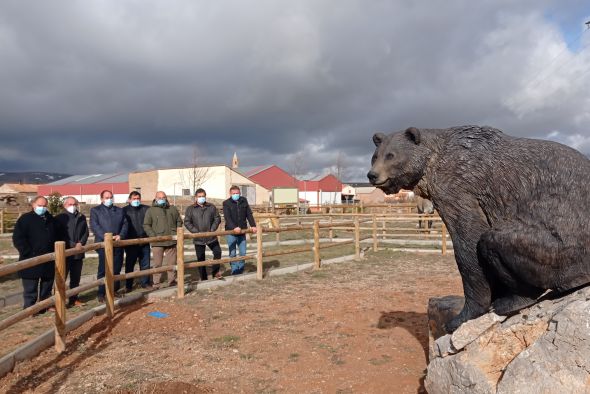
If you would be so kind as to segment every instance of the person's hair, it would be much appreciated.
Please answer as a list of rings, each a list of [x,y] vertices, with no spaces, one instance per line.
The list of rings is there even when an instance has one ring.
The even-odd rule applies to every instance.
[[[104,194],[108,192],[109,194],[110,192],[112,196],[113,192],[107,189],[106,189],[104,190],[100,193],[100,197],[101,199],[104,198]]]
[[[62,206],[65,205],[65,204],[69,199],[73,199],[76,203],[80,203],[79,202],[75,197],[71,196],[68,196],[63,199]]]
[[[141,199],[141,193],[140,193],[137,191],[133,191],[129,193],[128,199],[130,199],[135,196],[139,196]]]
[[[31,204],[36,203],[37,203],[38,200],[43,199],[48,203],[48,201],[46,197],[42,196],[38,195],[40,196],[36,196],[31,202]]]
[[[234,185],[232,185],[229,190],[231,194],[232,189],[233,190],[238,190],[236,191],[240,192],[240,188],[238,186]]]
[[[198,193],[203,193],[206,197],[206,192],[203,188],[199,188],[195,191],[195,195],[200,194]]]

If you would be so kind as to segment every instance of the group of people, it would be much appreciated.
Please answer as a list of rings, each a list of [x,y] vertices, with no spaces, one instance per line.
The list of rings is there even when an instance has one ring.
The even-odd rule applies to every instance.
[[[105,240],[105,234],[111,233],[114,240],[145,238],[175,235],[178,227],[184,226],[192,233],[205,233],[217,231],[221,223],[221,217],[215,205],[207,202],[206,191],[201,188],[196,190],[194,204],[186,208],[184,222],[177,208],[171,205],[163,191],[157,192],[151,206],[143,205],[141,194],[137,191],[130,192],[126,207],[120,208],[114,204],[112,191],[106,189],[100,193],[100,205],[90,209],[90,228],[97,243]],[[32,203],[32,210],[18,218],[13,234],[13,243],[19,254],[19,261],[52,252],[56,241],[65,241],[67,248],[81,249],[79,253],[66,258],[66,274],[70,279],[69,288],[75,288],[80,284],[84,255],[82,248],[87,242],[90,233],[86,218],[80,211],[78,199],[70,196],[63,200],[63,212],[53,217],[47,210],[48,201],[44,196],[37,196]],[[158,240],[150,243],[114,248],[113,253],[114,274],[120,274],[124,264],[126,273],[133,272],[138,262],[140,270],[176,264],[176,240]],[[222,203],[226,230],[233,233],[226,235],[230,257],[246,256],[246,238],[243,231],[249,227],[256,233],[256,224],[247,199],[242,196],[239,187],[233,186],[229,189],[230,197]],[[18,271],[23,287],[24,309],[51,296],[55,271],[54,261]],[[214,259],[220,259],[222,254],[221,247],[217,235],[193,238],[197,261],[204,261],[207,246],[212,252]],[[147,290],[161,287],[163,274],[159,273],[152,276],[147,275],[140,278],[140,286]],[[105,277],[105,249],[98,249],[97,279]],[[115,293],[120,294],[133,290],[134,278],[126,279],[124,290],[118,280],[115,284]],[[244,260],[230,262],[232,275],[244,273]],[[173,287],[176,283],[176,271],[170,269],[167,273],[167,285]],[[99,302],[105,302],[105,286],[98,287],[97,297]],[[221,278],[220,265],[216,264],[212,266],[212,277]],[[77,306],[82,304],[76,295],[68,299],[68,306]],[[200,280],[208,280],[207,267],[199,267]]]

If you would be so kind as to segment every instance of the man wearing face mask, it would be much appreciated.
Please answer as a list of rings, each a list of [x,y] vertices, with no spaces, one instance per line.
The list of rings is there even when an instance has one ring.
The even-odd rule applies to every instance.
[[[126,239],[128,230],[128,224],[122,208],[115,206],[113,202],[113,195],[111,191],[107,190],[103,190],[100,195],[101,200],[101,204],[95,207],[90,210],[90,227],[95,236],[95,242],[103,242],[106,233],[112,233],[115,241]],[[115,275],[119,275],[123,264],[123,249],[118,247],[113,250],[113,269]],[[105,277],[105,256],[104,249],[98,249],[99,262],[97,275],[97,279]],[[100,303],[104,302],[105,296],[105,286],[103,285],[98,287],[97,298]],[[118,291],[120,287],[120,281],[115,281],[115,291]]]
[[[55,217],[65,231],[66,241],[66,248],[75,248],[79,249],[86,244],[89,234],[86,218],[83,214],[79,212],[79,205],[76,198],[70,196],[65,198],[63,205],[65,211]],[[83,261],[85,254],[80,253],[66,258],[66,277],[70,276],[70,290],[79,286],[82,271]],[[84,304],[79,300],[77,295],[69,298],[68,307],[80,306]]]
[[[184,224],[176,207],[169,204],[166,195],[163,191],[157,191],[151,207],[146,211],[143,227],[146,233],[150,237],[176,235],[176,229]],[[175,265],[176,261],[176,241],[172,240],[152,243],[153,263],[154,268],[161,267],[163,263],[167,266]],[[176,283],[176,271],[167,271],[168,286],[174,286]],[[153,274],[153,283],[154,287],[160,287],[162,274]]]
[[[191,233],[208,232],[213,232],[217,230],[221,222],[220,214],[215,206],[206,201],[206,193],[204,189],[200,188],[195,192],[196,200],[194,205],[187,207],[185,214],[185,226]],[[222,253],[220,245],[216,236],[204,238],[194,238],[193,241],[195,248],[197,261],[205,261],[205,248],[207,245],[213,253],[214,259],[220,259]],[[221,278],[219,263],[212,266],[212,276],[217,279]],[[208,280],[207,267],[199,267],[199,272],[201,280]]]
[[[223,202],[223,210],[225,222],[225,230],[235,232],[226,236],[230,257],[236,257],[236,247],[238,247],[240,256],[246,256],[246,236],[241,231],[247,229],[247,222],[249,223],[253,233],[257,232],[256,224],[250,207],[246,198],[241,196],[239,187],[234,185],[230,189],[230,197]],[[230,263],[231,267],[232,275],[242,274],[244,270],[244,260]]]
[[[123,208],[125,214],[128,222],[128,230],[127,239],[145,238],[147,235],[143,227],[146,212],[149,208],[147,205],[141,204],[141,195],[138,191],[133,191],[129,194],[128,201],[128,205]],[[133,272],[137,259],[139,263],[140,270],[146,270],[150,268],[150,246],[147,242],[146,244],[132,245],[125,247],[125,273]],[[150,275],[140,277],[141,287],[149,290],[151,287]],[[126,279],[126,292],[132,291],[134,279]]]
[[[17,219],[13,233],[13,243],[19,254],[19,261],[45,254],[54,252],[54,243],[64,238],[63,231],[59,224],[47,210],[48,200],[42,196],[37,196],[32,203],[32,211],[24,214]],[[24,310],[36,303],[50,297],[53,285],[55,272],[55,264],[53,260],[36,266],[21,270],[18,274],[22,281],[23,290]]]

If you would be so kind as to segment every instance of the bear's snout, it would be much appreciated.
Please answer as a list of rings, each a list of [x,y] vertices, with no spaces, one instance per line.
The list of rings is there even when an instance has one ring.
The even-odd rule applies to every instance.
[[[378,177],[377,173],[376,173],[372,170],[367,173],[367,176],[371,184],[374,184]]]

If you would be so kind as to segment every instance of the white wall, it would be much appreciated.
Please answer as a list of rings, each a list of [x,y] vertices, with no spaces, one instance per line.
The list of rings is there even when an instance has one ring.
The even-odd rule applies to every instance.
[[[208,167],[201,167],[198,171],[206,171],[202,184],[196,186],[205,189],[209,198],[223,200],[229,198],[229,188],[233,185],[245,185],[256,186],[256,204],[268,203],[269,191],[226,166],[210,166]],[[191,196],[195,194],[190,181],[193,168],[177,168],[175,169],[164,169],[158,171],[158,190],[162,190],[169,196],[182,196],[182,189],[190,189]]]

